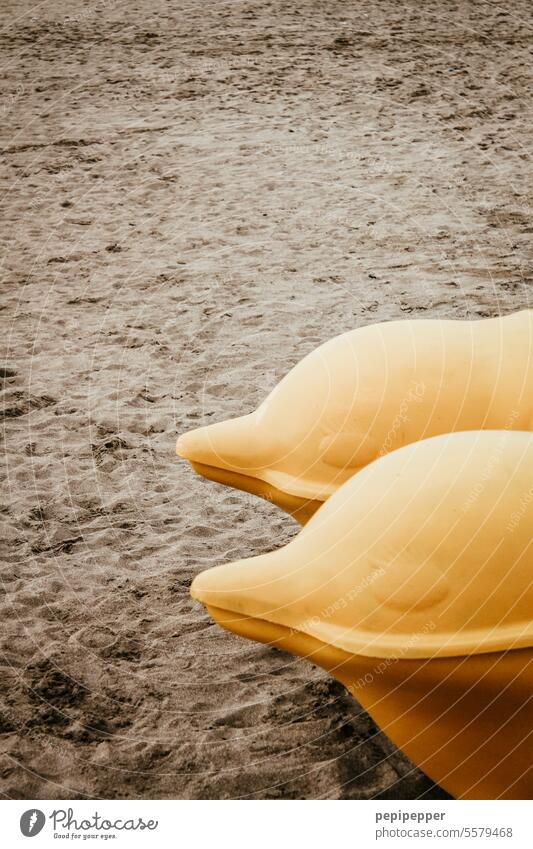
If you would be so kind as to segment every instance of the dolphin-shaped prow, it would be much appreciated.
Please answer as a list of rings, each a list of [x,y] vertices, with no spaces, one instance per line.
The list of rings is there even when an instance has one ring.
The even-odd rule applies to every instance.
[[[380,458],[351,478],[319,509],[300,533],[281,549],[202,571],[191,585],[191,595],[203,603],[216,623],[236,634],[289,651],[321,667],[339,680],[413,762],[457,798],[531,798],[530,745],[532,719],[530,695],[533,684],[533,590],[531,585],[533,498],[529,498],[533,465],[533,433],[500,430],[448,434],[411,444]]]
[[[533,430],[533,310],[528,310],[505,317],[475,321],[433,320],[395,321],[371,325],[337,336],[309,354],[286,375],[256,411],[244,416],[202,427],[178,437],[177,454],[188,460],[199,473],[214,481],[248,491],[274,502],[303,523],[351,476],[377,458],[410,443],[443,433],[480,429]]]

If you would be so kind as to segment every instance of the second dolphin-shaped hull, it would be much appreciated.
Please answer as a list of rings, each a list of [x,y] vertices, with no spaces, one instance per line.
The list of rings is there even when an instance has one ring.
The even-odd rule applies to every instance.
[[[505,317],[474,321],[425,320],[392,322],[372,325],[338,336],[308,355],[283,379],[254,413],[197,429],[180,437],[176,449],[199,473],[212,480],[252,492],[281,506],[304,524],[325,500],[357,471],[384,454],[415,441],[448,432],[480,429],[533,430],[533,311],[526,311]]]
[[[342,681],[397,744],[434,780],[454,795],[467,798],[526,798],[533,788],[528,772],[530,750],[527,740],[533,728],[531,698],[533,647],[533,598],[531,580],[533,561],[533,434],[528,432],[480,431],[444,435],[409,445],[372,463],[338,490],[289,544],[270,553],[207,570],[196,578],[190,590],[222,626],[248,637],[278,645],[316,662]]]

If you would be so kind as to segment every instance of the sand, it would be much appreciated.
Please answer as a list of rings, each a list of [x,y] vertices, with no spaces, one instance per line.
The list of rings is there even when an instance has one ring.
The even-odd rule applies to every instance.
[[[3,2],[1,123],[3,252],[2,313],[4,448],[2,507],[0,790],[8,798],[445,798],[444,794],[399,753],[343,688],[307,662],[222,632],[187,594],[190,581],[203,568],[280,546],[297,531],[296,523],[267,503],[204,481],[173,454],[176,435],[192,427],[250,411],[298,359],[333,335],[371,322],[405,317],[466,318],[492,316],[531,306],[527,64],[531,57],[529,4],[476,2],[218,2],[207,4],[152,0],[44,4]]]

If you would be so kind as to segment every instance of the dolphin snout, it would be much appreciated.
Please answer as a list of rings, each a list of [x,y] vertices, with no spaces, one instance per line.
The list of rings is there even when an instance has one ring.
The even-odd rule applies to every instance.
[[[195,429],[179,437],[176,446],[176,454],[191,462],[246,473],[251,470],[263,468],[270,461],[268,442],[260,432],[256,416],[252,414]]]

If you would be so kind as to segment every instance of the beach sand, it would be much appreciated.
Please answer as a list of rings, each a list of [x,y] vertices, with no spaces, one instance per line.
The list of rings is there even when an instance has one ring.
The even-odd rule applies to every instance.
[[[2,112],[2,369],[4,424],[2,511],[0,792],[8,798],[446,798],[388,740],[343,688],[309,663],[221,631],[187,592],[193,576],[206,567],[276,548],[297,533],[296,523],[267,503],[202,480],[174,454],[175,436],[195,426],[251,411],[297,360],[335,334],[376,321],[403,318],[482,318],[531,307],[531,282],[527,64],[531,58],[529,3],[470,2],[215,2],[211,4],[144,0],[39,4],[5,1],[1,36]]]

